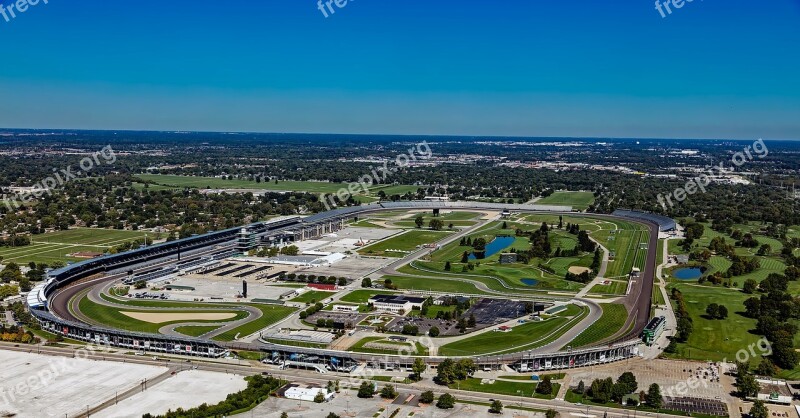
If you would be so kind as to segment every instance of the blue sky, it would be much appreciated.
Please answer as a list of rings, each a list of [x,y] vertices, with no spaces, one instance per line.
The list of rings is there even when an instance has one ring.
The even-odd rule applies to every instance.
[[[652,0],[440,0],[353,0],[326,19],[313,0],[210,1],[194,0],[151,1],[48,0],[5,22],[0,15],[0,127],[351,133],[627,137],[800,139],[800,0],[695,0],[662,19]]]

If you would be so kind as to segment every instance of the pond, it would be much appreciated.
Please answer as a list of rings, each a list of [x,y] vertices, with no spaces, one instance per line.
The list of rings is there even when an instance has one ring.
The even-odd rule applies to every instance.
[[[538,280],[530,278],[524,278],[526,279],[521,279],[521,282],[526,285],[529,286],[535,286],[538,284]]]
[[[693,267],[689,268],[683,268],[673,271],[672,275],[676,278],[680,280],[695,280],[701,277],[703,272],[701,268]]]
[[[486,258],[498,253],[512,245],[515,241],[515,237],[509,236],[499,236],[485,246],[485,253],[480,257],[481,259]],[[479,258],[473,252],[468,259],[474,260]]]

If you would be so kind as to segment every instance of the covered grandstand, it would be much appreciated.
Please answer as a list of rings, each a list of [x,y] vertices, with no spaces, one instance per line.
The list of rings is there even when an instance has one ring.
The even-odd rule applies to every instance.
[[[663,232],[675,230],[677,227],[677,223],[675,220],[665,216],[656,214],[638,211],[620,209],[613,212],[612,215],[625,218],[641,219],[642,220],[652,222],[659,226],[659,231]]]

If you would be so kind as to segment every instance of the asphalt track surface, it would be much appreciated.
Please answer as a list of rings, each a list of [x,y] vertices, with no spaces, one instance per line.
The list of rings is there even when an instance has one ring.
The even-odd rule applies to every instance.
[[[628,312],[628,317],[621,331],[601,343],[621,342],[639,338],[650,319],[651,301],[655,275],[659,229],[656,224],[638,219],[623,218],[610,215],[548,212],[546,214],[557,215],[582,216],[620,220],[636,223],[647,227],[650,233],[645,267],[640,278],[635,281],[630,292],[622,301]],[[56,291],[48,301],[49,309],[57,316],[70,321],[86,323],[86,319],[76,317],[70,310],[70,301],[77,300],[76,296],[89,289],[121,279],[126,274],[116,274],[102,277],[87,278]],[[527,353],[541,353],[557,351],[598,320],[603,312],[597,303],[588,299],[579,299],[591,309],[589,315],[554,342]],[[384,274],[398,275],[397,269],[427,254],[431,249],[423,248],[383,268],[380,272]],[[445,245],[462,237],[491,222],[487,220],[473,227],[449,236],[438,243]],[[216,335],[241,325],[238,320],[235,324],[230,322],[212,333]],[[481,282],[471,282],[477,285],[483,285],[480,289],[499,296],[509,297],[509,294],[495,291],[487,288]],[[151,264],[146,267],[151,268],[171,264],[174,260]],[[192,255],[200,255],[218,251],[218,248],[209,248]],[[487,212],[487,208],[461,208],[461,210]],[[240,321],[248,322],[256,318],[246,318]],[[164,308],[153,308],[159,310],[167,310]],[[548,299],[545,295],[539,299]],[[534,294],[530,298],[538,298]],[[178,324],[174,326],[182,326],[185,324]],[[524,211],[524,213],[538,213]],[[388,211],[397,209],[384,209]]]

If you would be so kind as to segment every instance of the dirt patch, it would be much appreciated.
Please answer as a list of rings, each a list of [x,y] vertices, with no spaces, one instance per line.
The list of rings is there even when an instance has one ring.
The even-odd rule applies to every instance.
[[[572,266],[567,270],[571,273],[576,274],[580,274],[584,272],[588,272],[592,270],[586,267],[576,266]]]
[[[174,313],[152,312],[127,312],[123,311],[120,313],[137,320],[157,324],[176,321],[213,321],[230,319],[236,317],[237,314],[228,312],[212,313]]]

